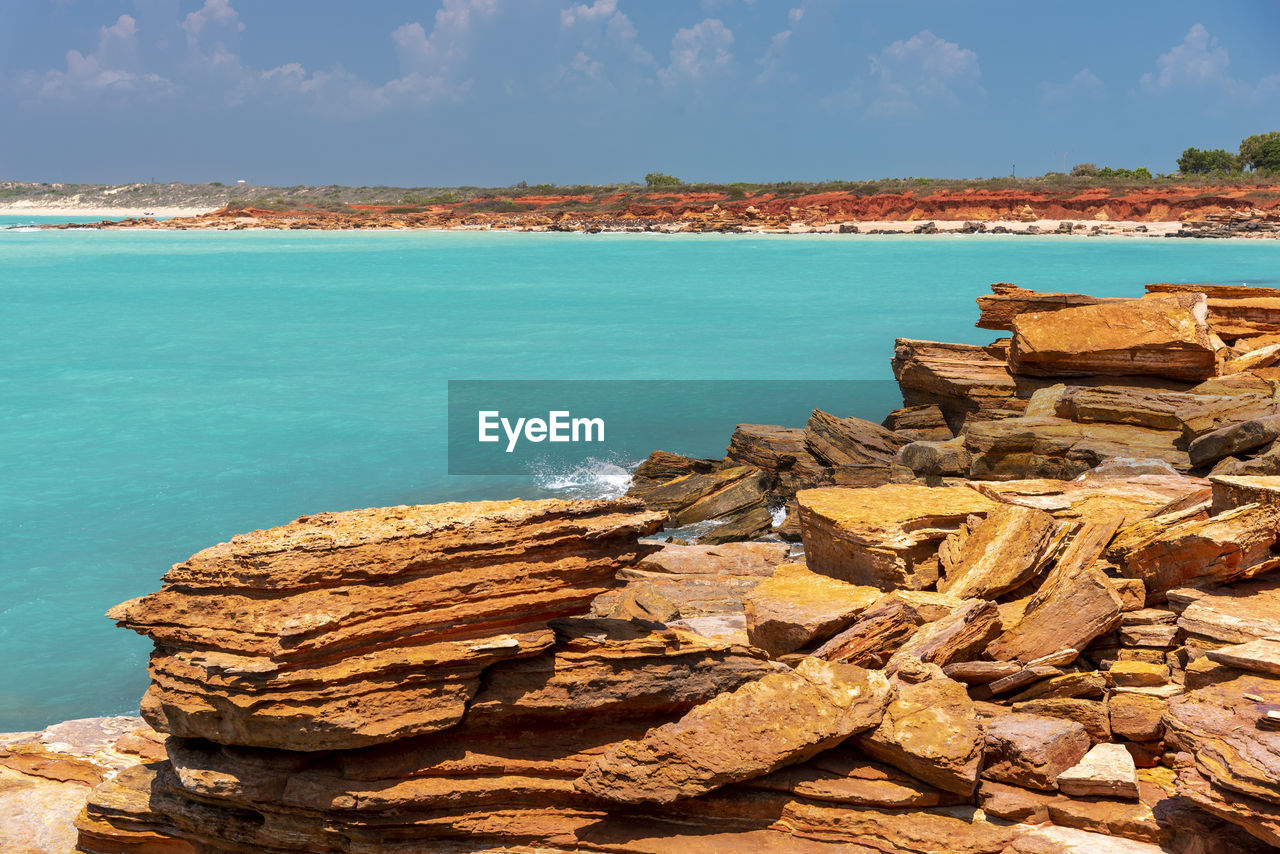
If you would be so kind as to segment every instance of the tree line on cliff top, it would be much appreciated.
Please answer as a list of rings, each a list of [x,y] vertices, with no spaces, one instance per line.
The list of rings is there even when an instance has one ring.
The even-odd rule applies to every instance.
[[[1280,131],[1252,135],[1241,141],[1237,155],[1222,149],[1201,149],[1193,147],[1187,148],[1177,160],[1179,171],[1184,174],[1226,174],[1239,173],[1249,170],[1268,173],[1280,173]]]

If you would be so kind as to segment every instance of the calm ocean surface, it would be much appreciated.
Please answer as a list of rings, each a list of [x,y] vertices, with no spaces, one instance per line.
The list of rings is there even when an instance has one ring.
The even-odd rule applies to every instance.
[[[133,711],[146,683],[147,642],[101,617],[117,601],[154,590],[167,566],[232,535],[318,511],[456,499],[553,495],[554,478],[448,476],[445,460],[445,382],[450,379],[888,379],[894,336],[980,343],[998,335],[974,328],[975,298],[995,280],[1041,289],[1137,296],[1148,281],[1280,284],[1280,242],[997,238],[787,237],[441,233],[244,232],[228,233],[38,232],[0,229],[0,701],[0,731],[35,728],[66,718]],[[698,426],[678,451],[720,456],[735,420],[731,415]]]

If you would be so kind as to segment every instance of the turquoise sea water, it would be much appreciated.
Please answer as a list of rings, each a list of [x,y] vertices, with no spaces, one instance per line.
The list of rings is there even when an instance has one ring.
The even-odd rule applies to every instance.
[[[133,710],[145,685],[146,642],[100,616],[113,603],[153,590],[168,565],[241,531],[278,524],[315,511],[468,498],[546,495],[548,481],[522,477],[449,477],[445,464],[445,382],[450,379],[887,379],[894,336],[985,342],[996,334],[974,329],[975,299],[993,281],[1104,295],[1137,295],[1146,281],[1278,283],[1280,242],[1028,238],[792,237],[441,233],[240,232],[224,233],[0,232],[0,731],[32,728],[65,718]],[[685,452],[719,456],[732,428],[732,416],[692,431]]]

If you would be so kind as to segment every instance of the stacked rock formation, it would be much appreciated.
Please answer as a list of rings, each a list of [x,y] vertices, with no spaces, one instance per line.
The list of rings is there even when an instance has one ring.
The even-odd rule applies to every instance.
[[[1266,470],[1280,424],[1272,378],[1272,295],[1239,290],[1155,285],[1143,300],[1105,300],[996,286],[979,324],[1014,334],[985,348],[899,341],[895,365],[906,403],[881,425],[815,410],[805,428],[739,425],[723,461],[657,452],[637,470],[631,497],[615,501],[488,502],[329,513],[232,539],[172,568],[159,592],[116,607],[110,616],[156,641],[143,715],[166,738],[164,760],[128,768],[96,788],[78,822],[81,852],[388,852],[514,850],[633,852],[912,852],[916,854],[1071,852],[1247,854],[1280,846],[1280,527],[1280,473]],[[702,531],[698,544],[653,539],[660,527]]]

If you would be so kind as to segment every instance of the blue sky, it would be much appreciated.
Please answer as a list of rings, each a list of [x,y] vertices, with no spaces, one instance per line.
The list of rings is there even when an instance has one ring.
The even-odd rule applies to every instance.
[[[970,177],[1044,173],[1078,161],[1171,171],[1186,145],[1235,149],[1244,135],[1280,128],[1280,1],[1047,3],[950,1],[897,3],[826,0],[435,0],[356,3],[319,0],[0,0],[0,179],[122,182],[140,180],[431,185],[637,181],[654,169],[701,181],[861,179],[894,176]]]

